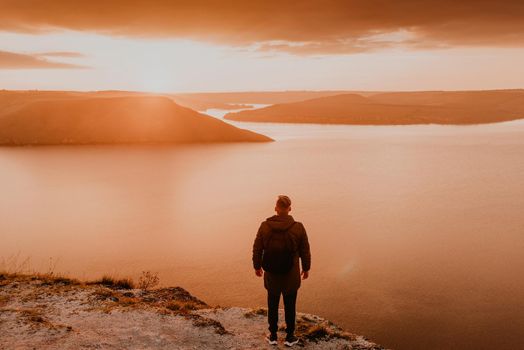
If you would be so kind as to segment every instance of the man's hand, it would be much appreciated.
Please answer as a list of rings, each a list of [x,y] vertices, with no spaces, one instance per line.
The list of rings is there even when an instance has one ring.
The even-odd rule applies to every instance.
[[[260,267],[260,269],[255,269],[255,272],[256,276],[261,277],[263,276],[263,271]]]
[[[302,271],[301,276],[302,274],[302,279],[304,280],[308,278],[309,276],[309,271]]]

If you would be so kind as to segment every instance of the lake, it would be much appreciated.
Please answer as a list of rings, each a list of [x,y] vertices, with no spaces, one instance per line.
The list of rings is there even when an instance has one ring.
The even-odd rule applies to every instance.
[[[265,306],[266,296],[261,279],[255,277],[251,262],[251,247],[261,220],[272,215],[277,194],[288,194],[293,201],[291,215],[306,226],[312,250],[312,271],[300,289],[297,310],[318,314],[386,346],[398,349],[511,349],[524,348],[524,144],[524,121],[496,124],[472,126],[344,126],[232,123],[238,126],[263,133],[277,140],[271,143],[165,146],[93,146],[0,148],[0,253],[4,267],[59,272],[82,278],[97,278],[106,273],[137,278],[144,269],[158,272],[163,285],[179,285],[212,305]],[[224,112],[210,109],[209,113],[221,119]],[[265,333],[267,324],[261,324],[261,334]]]

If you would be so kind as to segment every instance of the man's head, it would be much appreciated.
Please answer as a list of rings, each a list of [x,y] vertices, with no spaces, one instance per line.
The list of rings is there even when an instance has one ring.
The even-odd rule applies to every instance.
[[[288,214],[291,210],[291,201],[289,197],[285,195],[279,195],[276,202],[275,210],[278,216],[279,215],[288,215]]]

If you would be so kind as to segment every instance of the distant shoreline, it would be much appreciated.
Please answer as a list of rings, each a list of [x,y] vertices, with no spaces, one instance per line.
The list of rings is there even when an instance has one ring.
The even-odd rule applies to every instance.
[[[524,90],[494,90],[488,91],[441,92],[403,92],[381,93],[366,96],[354,93],[334,95],[304,100],[299,102],[281,103],[262,108],[228,113],[223,119],[248,122],[292,123],[296,124],[365,125],[423,125],[427,124],[450,125],[466,125],[494,123],[524,119]]]

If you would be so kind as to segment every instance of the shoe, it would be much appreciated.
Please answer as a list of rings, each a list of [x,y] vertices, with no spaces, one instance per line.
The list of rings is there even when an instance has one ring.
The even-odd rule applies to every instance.
[[[265,337],[267,338],[266,339],[270,345],[277,345],[278,343],[277,338],[277,334],[275,333],[271,333]]]
[[[299,341],[299,339],[293,335],[288,335],[285,340],[284,344],[289,347],[291,347],[298,343]]]

